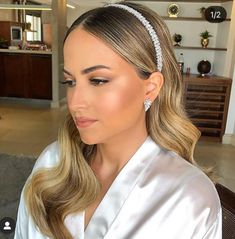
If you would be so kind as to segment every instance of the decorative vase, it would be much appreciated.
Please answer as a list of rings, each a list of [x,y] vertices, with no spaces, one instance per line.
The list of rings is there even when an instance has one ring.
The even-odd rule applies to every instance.
[[[201,44],[203,48],[206,48],[208,46],[209,42],[209,38],[202,38],[201,40]]]
[[[207,60],[203,60],[198,63],[198,68],[197,66],[198,71],[201,75],[203,77],[210,72],[211,68],[211,63]]]
[[[182,35],[178,34],[174,34],[173,39],[174,37],[174,41],[177,42],[173,45],[176,46],[180,46],[181,44],[182,39]]]
[[[205,7],[201,7],[203,8],[200,8],[201,17],[204,19],[205,17],[206,8]]]

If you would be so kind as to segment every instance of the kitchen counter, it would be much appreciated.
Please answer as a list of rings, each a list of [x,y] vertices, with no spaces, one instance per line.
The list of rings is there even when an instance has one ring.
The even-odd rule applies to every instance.
[[[21,53],[36,54],[44,54],[51,55],[52,53],[52,51],[50,50],[23,50],[19,49],[15,50],[5,49],[0,49],[0,52],[9,53]]]

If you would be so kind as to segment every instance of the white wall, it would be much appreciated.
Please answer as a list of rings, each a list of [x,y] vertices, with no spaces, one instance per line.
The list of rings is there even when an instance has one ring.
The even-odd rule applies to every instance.
[[[67,26],[70,27],[73,22],[80,16],[84,13],[94,8],[99,7],[105,5],[102,3],[87,2],[85,5],[85,3],[83,4],[80,3],[78,7],[76,7],[76,9],[67,8]]]
[[[176,33],[183,35],[182,46],[190,46],[201,47],[200,40],[200,33],[207,30],[214,36],[210,40],[209,47],[217,47],[226,48],[227,44],[230,26],[230,22],[227,21],[219,24],[211,23],[204,21],[183,21],[165,20],[172,36]],[[191,73],[198,74],[197,68],[198,62],[205,59],[210,61],[212,64],[212,73],[218,75],[227,76],[229,75],[225,75],[224,71],[227,53],[223,51],[199,50],[176,49],[175,52],[177,59],[182,51],[183,55],[184,53],[185,69],[190,66]],[[186,17],[200,17],[201,15],[199,9],[202,7],[208,7],[214,5],[222,6],[220,3],[189,3],[179,2],[180,11],[179,16]],[[142,2],[147,6],[162,16],[167,16],[167,10],[170,2]],[[227,4],[222,4],[225,8],[229,18],[231,14],[232,2],[225,3]]]
[[[235,26],[235,3],[233,0],[233,4],[231,16],[232,21],[231,22],[229,36],[227,44],[228,44],[228,49],[227,56],[225,64],[225,73],[229,75],[233,78],[233,81],[231,91],[229,107],[227,122],[224,139],[223,140],[224,143],[231,143],[235,145],[235,30],[234,32]]]
[[[235,66],[234,69],[233,82],[231,91],[230,100],[229,112],[228,117],[226,130],[226,134],[235,134],[235,104],[234,106],[235,102]]]
[[[228,114],[227,122],[225,134],[223,138],[223,143],[226,144],[233,144],[235,147],[235,66],[234,68],[234,72],[232,84],[230,99],[229,109]]]
[[[219,53],[221,52],[215,52],[215,54],[214,65],[218,72],[222,72],[221,75],[231,77],[232,79],[233,75],[235,60],[235,54],[234,50],[235,44],[235,31],[234,33],[235,25],[235,2],[228,2],[221,5],[226,8],[228,14],[231,18],[231,22],[226,22],[218,24],[217,40],[217,44],[218,46],[222,45],[226,45],[227,51],[222,54]]]
[[[73,9],[67,8],[67,27],[70,27],[75,20],[81,15],[89,10],[93,8],[95,8],[95,6],[93,7],[82,6],[80,7],[75,8],[77,9]]]
[[[63,80],[63,50],[62,52],[63,46],[63,42],[66,30],[67,15],[66,0],[62,0],[58,1],[56,0],[52,0],[52,19],[51,17],[52,29],[53,38],[52,47],[52,92],[53,92],[52,96],[51,107],[57,108],[60,107],[61,103],[65,96],[65,87],[62,86],[59,82]]]
[[[209,47],[217,47],[226,48],[227,46],[228,37],[231,23],[227,21],[219,24],[210,23],[206,21],[180,21],[166,20],[169,29],[172,36],[176,33],[183,35],[182,45],[187,46],[196,46],[200,47],[200,36],[199,36],[202,31],[208,30],[213,36],[210,40]],[[224,71],[227,57],[227,52],[221,51],[202,50],[198,50],[176,49],[175,52],[177,59],[180,53],[184,53],[185,68],[190,67],[192,73],[198,74],[197,68],[198,62],[205,59],[209,60],[212,64],[212,73],[217,75],[228,76],[232,77],[232,75],[228,75],[228,70]],[[189,17],[200,17],[201,15],[199,9],[202,7],[207,7],[213,5],[223,5],[226,9],[229,17],[230,17],[232,8],[232,2],[227,2],[222,4],[218,3],[189,3],[179,2],[178,4],[180,7],[180,16]],[[101,4],[97,5],[89,3],[81,5],[81,3],[77,10],[68,9],[67,26],[70,26],[75,19],[83,13],[95,7],[103,5]],[[170,2],[150,2],[143,2],[141,3],[149,7],[160,15],[163,16],[168,16],[167,12],[168,6]]]

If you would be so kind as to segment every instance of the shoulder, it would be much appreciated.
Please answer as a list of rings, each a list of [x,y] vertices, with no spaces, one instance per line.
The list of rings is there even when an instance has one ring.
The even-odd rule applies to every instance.
[[[190,215],[198,215],[201,213],[207,213],[211,221],[215,221],[218,215],[221,210],[221,206],[219,197],[215,187],[213,183],[204,173],[201,169],[193,165],[178,155],[176,153],[164,150],[160,150],[162,151],[156,156],[155,160],[156,161],[152,163],[148,173],[152,173],[154,176],[154,180],[163,198],[167,198],[173,200],[179,207],[183,207],[188,216]]]
[[[221,235],[221,206],[218,194],[213,183],[200,169],[188,162],[177,154],[161,149],[159,153],[155,156],[145,171],[143,176],[138,185],[138,192],[141,192],[141,197],[139,194],[138,201],[142,200],[142,207],[146,209],[148,207],[152,213],[154,219],[154,223],[159,222],[161,225],[161,231],[164,233],[174,220],[174,225],[169,233],[173,237],[179,233],[183,234],[181,238],[221,238],[219,237],[208,237],[207,235],[214,233],[217,235]],[[148,206],[145,205],[147,200]]]
[[[182,187],[182,191],[184,189],[188,192],[192,194],[192,195],[197,194],[201,195],[202,198],[213,199],[213,202],[217,201],[214,199],[219,199],[218,196],[214,183],[211,180],[200,168],[192,164],[181,157],[177,154],[173,152],[169,152],[169,156],[171,163],[169,167],[170,171],[171,169],[173,179],[178,179],[179,183]],[[197,198],[200,199],[200,197]]]
[[[43,168],[50,168],[55,166],[59,161],[59,146],[57,141],[54,142],[46,147],[39,156],[33,168],[33,172],[38,169]]]

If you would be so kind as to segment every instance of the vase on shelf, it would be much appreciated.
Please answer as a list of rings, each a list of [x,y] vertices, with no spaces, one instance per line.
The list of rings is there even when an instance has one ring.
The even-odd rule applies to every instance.
[[[206,74],[210,73],[211,69],[211,63],[207,60],[203,60],[198,63],[198,68],[197,66],[198,71],[202,77],[205,77]]]
[[[201,16],[204,20],[205,17],[205,14],[206,8],[204,7],[202,7],[198,10],[200,10]]]
[[[175,42],[174,46],[181,46],[182,36],[183,35],[179,34],[175,33],[173,36],[173,38]]]
[[[207,48],[207,47],[209,43],[209,38],[202,38],[201,40],[201,44],[203,48]]]
[[[212,35],[211,35],[209,31],[205,30],[205,31],[200,33],[201,39],[201,44],[203,48],[206,48],[208,46],[209,42],[209,38],[214,36]]]

